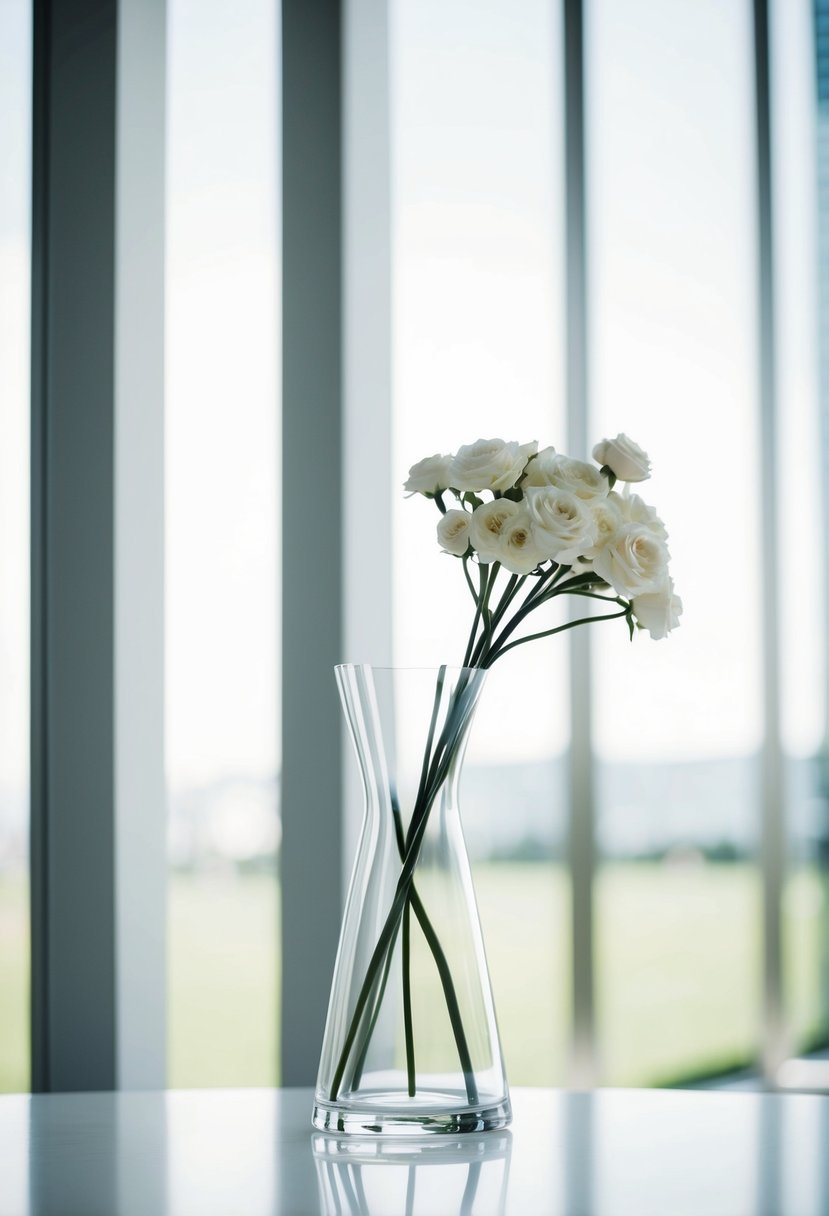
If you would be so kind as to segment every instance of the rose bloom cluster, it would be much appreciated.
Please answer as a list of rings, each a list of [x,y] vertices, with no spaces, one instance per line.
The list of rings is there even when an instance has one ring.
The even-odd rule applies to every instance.
[[[682,606],[670,575],[666,528],[655,510],[629,487],[650,477],[650,462],[646,453],[623,433],[595,445],[592,464],[558,453],[554,448],[489,439],[462,446],[454,455],[434,455],[418,462],[410,470],[404,489],[436,500],[442,514],[436,532],[441,549],[459,558],[475,557],[480,564],[498,563],[513,574],[524,576],[550,568],[549,563],[570,567],[575,574],[595,572],[597,584],[606,584],[631,603],[636,621],[658,640],[678,625]],[[444,494],[452,493],[459,506],[447,510]],[[613,487],[624,482],[622,494]]]

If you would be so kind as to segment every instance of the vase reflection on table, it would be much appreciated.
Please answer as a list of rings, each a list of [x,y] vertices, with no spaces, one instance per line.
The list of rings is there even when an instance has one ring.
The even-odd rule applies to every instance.
[[[509,1096],[473,883],[459,815],[458,784],[468,736],[486,672],[470,668],[398,669],[342,665],[336,674],[365,789],[365,815],[341,933],[318,1080],[313,1123],[325,1130],[386,1132],[407,1135],[434,1132],[480,1131],[504,1126],[510,1119]]]
[[[327,1216],[386,1216],[391,1212],[404,1216],[439,1212],[470,1216],[502,1216],[506,1206],[512,1138],[509,1130],[479,1135],[412,1140],[331,1136],[318,1132],[312,1139],[321,1210]]]

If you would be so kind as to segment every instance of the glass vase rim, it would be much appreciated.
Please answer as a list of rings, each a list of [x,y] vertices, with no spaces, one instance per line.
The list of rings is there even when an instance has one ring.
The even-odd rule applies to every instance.
[[[454,673],[472,673],[485,674],[488,669],[480,666],[464,666],[460,664],[448,664],[418,665],[376,664],[364,662],[341,662],[334,665],[334,671],[361,670],[375,672],[397,672],[406,673],[410,672],[435,673],[442,671]]]

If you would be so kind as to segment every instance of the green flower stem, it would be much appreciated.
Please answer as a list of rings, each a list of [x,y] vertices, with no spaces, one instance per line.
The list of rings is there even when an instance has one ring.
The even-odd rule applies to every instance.
[[[547,596],[556,593],[563,584],[561,580],[571,572],[572,567],[566,564],[562,564],[555,567],[550,571],[547,579],[542,581],[542,585],[537,588],[540,596]]]
[[[478,602],[478,595],[468,569],[469,561],[469,555],[463,557],[462,562],[463,569],[466,582],[476,606]]]
[[[526,598],[523,607],[533,604],[557,582],[570,567],[563,565],[554,564],[548,570],[543,572],[537,580],[535,585]]]
[[[582,618],[557,627],[519,638],[489,654],[483,666],[490,668],[495,661],[508,651],[522,644],[568,630],[584,624],[585,625],[600,621],[620,618],[629,616],[629,609],[625,608],[620,612]]]
[[[489,607],[489,602],[501,567],[500,563],[496,562],[484,568],[488,571],[483,580],[483,595],[480,614],[483,621],[483,631],[471,654],[468,665],[474,667],[479,665],[480,656],[491,641],[493,625],[493,614]]]
[[[431,755],[435,731],[446,675],[446,666],[442,665],[439,669],[436,684],[435,694],[421,773],[415,804],[417,806],[422,798],[425,789],[428,773],[429,760]],[[393,811],[396,805],[396,815],[395,824],[396,830],[399,822],[399,829],[402,834],[402,821],[395,791],[391,791]]]
[[[386,957],[391,952],[401,921],[405,904],[409,898],[414,874],[432,804],[449,771],[471,702],[464,706],[463,699],[468,683],[468,678],[460,684],[454,695],[454,702],[441,735],[421,803],[415,807],[406,843],[406,851],[392,904],[372,955],[361,987],[332,1082],[331,1100],[335,1102],[341,1086],[348,1060],[356,1041],[360,1026],[375,988],[380,980]],[[471,1103],[477,1102],[477,1091],[473,1078],[467,1076],[467,1092]],[[447,746],[451,739],[452,747]]]
[[[520,623],[537,607],[558,592],[554,589],[558,581],[570,568],[569,566],[553,566],[540,575],[535,585],[529,592],[501,634],[501,641],[509,636]],[[483,665],[481,652],[477,656],[479,665]],[[528,575],[521,579],[522,584]],[[502,612],[496,623],[500,622]],[[514,589],[517,592],[521,584]],[[489,648],[492,649],[491,638]]]
[[[372,1012],[361,1050],[352,1075],[352,1088],[356,1088],[361,1078],[367,1054],[382,1003],[392,962],[392,951],[390,950],[386,958],[383,972],[377,991]],[[390,790],[390,798],[394,831],[398,851],[402,859],[405,852],[405,841],[400,806],[396,790],[393,786]],[[438,676],[440,681],[443,668]]]
[[[528,595],[519,609],[522,619],[542,603],[557,595],[565,584],[560,581],[572,568],[568,565],[553,565],[538,578],[536,585]],[[584,576],[575,576],[580,579]]]
[[[410,891],[410,904],[432,953],[441,982],[469,1098],[471,1104],[477,1102],[477,1087],[457,996],[449,964],[439,939],[413,882]],[[402,860],[405,854],[405,841],[399,804],[393,792],[392,797],[392,812],[398,849]],[[390,952],[379,997],[369,1033],[369,1038],[374,1026],[388,973],[391,956]],[[365,1043],[363,1058],[368,1047]]]
[[[620,605],[624,605],[626,609],[629,606],[628,601],[624,600],[621,596],[607,595],[587,590],[580,590],[574,589],[562,593],[573,596],[585,597],[610,603],[615,603]]]
[[[425,782],[421,783],[420,797],[416,799],[406,843],[408,848],[409,839],[417,825],[423,806],[423,797],[429,789],[437,790],[436,775],[447,745],[457,735],[461,722],[456,730],[453,726],[461,698],[469,683],[470,675],[465,671],[461,673],[458,685],[453,694],[453,701],[433,752],[430,756],[428,747],[424,757]]]
[[[513,573],[509,579],[499,602],[494,611],[493,618],[493,628],[498,624],[503,617],[507,609],[526,581],[527,576],[519,576]]]
[[[500,569],[500,563],[496,562],[490,566],[490,573],[486,589],[485,598],[482,610],[482,614],[484,622],[484,631],[481,640],[485,649],[491,640],[493,625],[493,613],[489,606],[490,601],[492,594]]]
[[[416,1074],[411,994],[410,951],[410,924],[411,902],[409,899],[404,907],[402,926],[402,979],[404,1032],[406,1056],[408,1093],[410,1097],[414,1097],[416,1092]]]
[[[360,1026],[385,964],[386,956],[390,955],[400,924],[405,904],[408,898],[412,876],[419,854],[425,829],[425,818],[421,823],[419,831],[414,834],[408,849],[398,882],[392,904],[372,955],[361,987],[332,1082],[331,1100],[335,1101],[342,1083],[348,1059],[355,1044]]]
[[[480,1100],[458,1000],[449,964],[437,935],[412,880],[410,886],[409,899],[433,956],[441,982],[462,1069],[469,1103],[474,1105]],[[454,694],[454,702],[441,735],[430,772],[431,777],[429,802],[424,811],[424,825],[436,793],[448,776],[457,751],[457,745],[467,724],[468,713],[472,707],[472,699],[465,705],[463,699],[469,684],[470,676],[464,676]],[[400,824],[398,835],[398,847],[403,858],[402,825],[398,807],[395,822]],[[410,831],[417,829],[414,813]],[[436,692],[436,703],[440,696],[441,686]],[[430,730],[430,744],[434,732]]]
[[[468,688],[471,677],[468,672],[463,672],[453,696],[453,704],[447,715],[447,719],[435,749],[427,775],[426,790],[431,790],[432,801],[445,778],[456,747],[465,725],[465,718],[459,714],[471,708],[471,702],[467,705],[463,705],[463,698]],[[407,838],[407,846],[415,831],[419,826],[421,816],[428,815],[431,804],[431,800],[420,806],[416,802]]]
[[[556,584],[555,593],[558,594],[576,588],[595,586],[607,586],[606,582],[602,579],[593,571],[586,571]],[[566,572],[571,567],[562,567],[562,573]]]
[[[352,1077],[352,1088],[356,1088],[362,1076],[370,1044],[378,1018],[392,963],[392,951],[390,950],[385,961],[373,1008],[360,1051],[356,1060]]]
[[[488,575],[488,568],[479,564],[479,572],[480,590],[476,598],[476,610],[473,618],[473,622],[462,666],[467,668],[471,659],[475,645],[475,640],[477,629],[481,616]]]
[[[503,630],[494,645],[489,646],[489,651],[499,650],[503,644],[528,615],[541,605],[567,590],[597,582],[596,576],[591,572],[575,576],[563,582],[558,581],[570,570],[569,566],[553,567],[542,575],[538,586],[532,590]],[[481,661],[480,665],[492,666]]]
[[[496,626],[515,597],[524,585],[529,576],[525,574],[511,574],[503,591],[492,616],[492,627]]]
[[[474,1106],[478,1101],[478,1091],[459,1004],[449,964],[433,926],[413,885],[411,891],[411,904],[434,958],[442,986],[465,1083],[469,1103]]]

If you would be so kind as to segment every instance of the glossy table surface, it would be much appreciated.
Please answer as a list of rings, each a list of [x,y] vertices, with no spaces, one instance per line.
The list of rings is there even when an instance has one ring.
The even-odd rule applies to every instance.
[[[398,1216],[589,1214],[744,1216],[807,1216],[829,1212],[829,1097],[669,1091],[598,1091],[590,1094],[536,1089],[513,1090],[514,1121],[510,1131],[414,1142],[337,1137],[312,1131],[310,1089],[24,1096],[0,1097],[0,1213],[5,1216],[41,1213],[57,1216],[203,1216],[304,1216],[308,1214]]]

